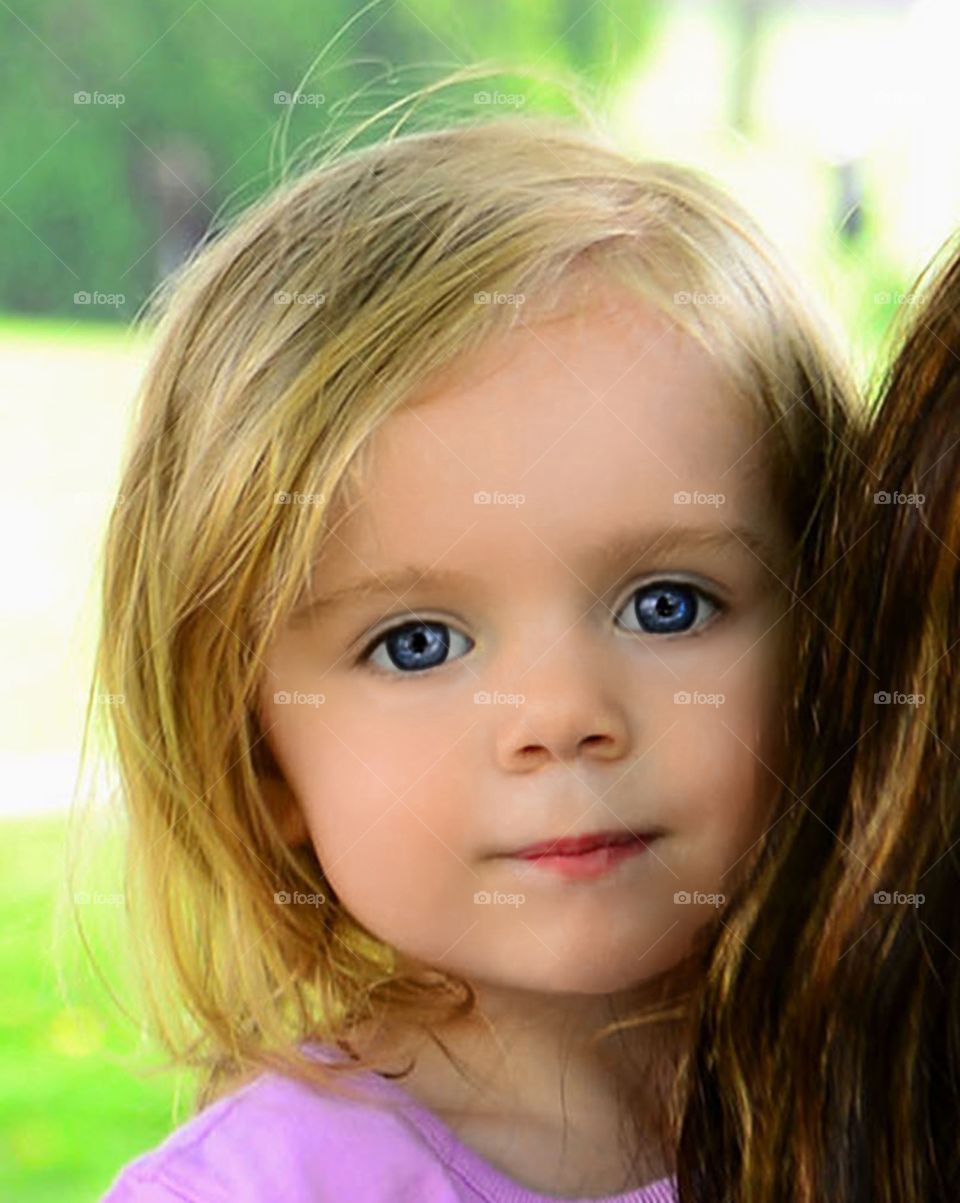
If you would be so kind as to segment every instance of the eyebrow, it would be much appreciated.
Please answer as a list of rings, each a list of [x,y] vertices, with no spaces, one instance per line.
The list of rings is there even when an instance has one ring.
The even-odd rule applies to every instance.
[[[649,531],[629,531],[596,544],[581,559],[586,571],[596,571],[630,560],[634,562],[649,555],[664,556],[680,551],[704,551],[746,548],[777,576],[784,570],[783,555],[761,532],[745,525],[703,527],[685,526]],[[331,609],[344,601],[391,594],[399,597],[419,585],[453,588],[475,586],[478,579],[472,574],[454,570],[408,565],[385,573],[371,573],[330,591],[308,598],[292,612],[291,621],[298,622]]]

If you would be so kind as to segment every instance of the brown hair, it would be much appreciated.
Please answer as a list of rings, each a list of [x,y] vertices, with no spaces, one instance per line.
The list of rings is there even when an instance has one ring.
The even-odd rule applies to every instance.
[[[713,951],[688,1086],[690,1094],[679,1150],[681,1199],[705,1203],[923,1203],[955,1195],[960,1178],[960,864],[960,678],[955,663],[960,634],[960,242],[953,243],[948,261],[923,273],[871,427],[844,464],[832,509],[812,559],[812,586],[800,598],[801,673],[789,716],[783,812],[725,920]]]

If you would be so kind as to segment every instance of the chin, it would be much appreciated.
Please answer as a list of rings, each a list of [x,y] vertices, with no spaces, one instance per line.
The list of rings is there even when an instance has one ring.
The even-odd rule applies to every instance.
[[[491,985],[501,988],[538,994],[571,994],[599,996],[623,992],[633,988],[648,977],[662,971],[662,966],[652,964],[648,971],[642,964],[638,967],[636,955],[628,955],[600,962],[588,957],[578,957],[572,950],[568,950],[563,964],[541,947],[536,955],[531,949],[522,958],[523,974],[485,973],[476,972],[472,975],[475,980],[480,977]]]

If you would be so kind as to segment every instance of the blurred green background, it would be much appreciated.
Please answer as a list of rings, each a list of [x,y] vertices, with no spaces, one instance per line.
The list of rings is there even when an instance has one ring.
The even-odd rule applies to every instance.
[[[883,357],[885,331],[910,296],[913,275],[960,222],[960,146],[952,87],[960,13],[951,1],[817,3],[498,0],[481,6],[445,0],[376,0],[369,5],[291,0],[128,0],[124,3],[13,0],[0,4],[4,71],[0,74],[5,136],[0,195],[0,400],[3,422],[0,514],[9,571],[0,604],[8,687],[2,692],[0,839],[0,1201],[78,1203],[99,1198],[121,1165],[160,1140],[188,1112],[189,1082],[169,1076],[139,1076],[156,1058],[85,967],[66,914],[67,808],[74,797],[93,806],[75,830],[99,850],[79,904],[119,990],[124,968],[118,831],[108,806],[111,781],[79,782],[76,775],[94,639],[98,540],[115,485],[132,403],[150,340],[134,323],[152,289],[187,251],[278,178],[311,139],[326,137],[458,66],[497,56],[581,79],[631,151],[693,163],[714,173],[754,212],[816,289],[847,343],[862,380]],[[505,73],[500,103],[569,110],[549,86]],[[468,82],[449,98],[453,118],[492,111]]]

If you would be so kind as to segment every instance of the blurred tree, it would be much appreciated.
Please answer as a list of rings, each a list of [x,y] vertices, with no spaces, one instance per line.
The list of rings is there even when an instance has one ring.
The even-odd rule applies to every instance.
[[[5,150],[0,188],[0,230],[5,252],[0,268],[0,310],[130,320],[159,278],[217,223],[277,181],[288,156],[309,138],[340,127],[457,67],[492,57],[519,60],[540,71],[573,70],[590,81],[614,88],[647,49],[658,6],[647,0],[628,0],[584,6],[577,0],[501,0],[494,10],[447,0],[375,0],[371,5],[305,4],[300,0],[233,0],[229,6],[204,0],[136,0],[121,6],[98,0],[17,0],[0,6],[0,100],[5,112]],[[505,78],[502,91],[533,100],[529,83]],[[287,115],[282,98],[303,83],[301,102]],[[290,118],[288,141],[278,141],[280,118]],[[458,103],[461,116],[470,103],[471,85]],[[552,99],[537,97],[538,107],[552,107]]]

